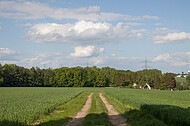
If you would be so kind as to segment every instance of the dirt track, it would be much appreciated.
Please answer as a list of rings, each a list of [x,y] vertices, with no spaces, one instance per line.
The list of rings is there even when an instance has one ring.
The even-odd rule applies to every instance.
[[[99,93],[99,96],[105,105],[108,111],[108,113],[109,119],[112,124],[112,125],[117,126],[130,126],[130,125],[126,123],[126,119],[121,116],[114,108],[113,105],[109,104],[106,99],[102,96],[102,93]],[[92,97],[93,93],[91,93],[88,97],[88,98],[85,104],[80,112],[78,112],[76,116],[70,121],[66,124],[62,126],[82,126],[82,123],[85,117],[88,113],[89,108],[90,109],[92,101]]]
[[[99,94],[99,95],[106,107],[108,111],[108,115],[111,123],[113,124],[111,125],[118,126],[130,126],[130,125],[126,123],[126,119],[121,116],[114,108],[113,105],[109,104],[106,99],[102,96],[102,93]]]
[[[88,98],[85,104],[80,112],[78,112],[76,116],[70,121],[65,125],[62,126],[82,126],[82,123],[85,117],[88,113],[89,108],[90,109],[92,101],[92,97],[93,93],[91,93],[88,97]]]

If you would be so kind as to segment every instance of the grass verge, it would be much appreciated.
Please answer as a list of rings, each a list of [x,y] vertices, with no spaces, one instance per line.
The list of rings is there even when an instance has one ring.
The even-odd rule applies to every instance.
[[[112,125],[109,120],[107,113],[108,113],[106,108],[104,104],[100,98],[98,94],[100,93],[96,92],[95,92],[92,97],[92,105],[89,111],[87,116],[85,118],[83,122],[83,126],[112,126]]]
[[[166,126],[166,124],[161,121],[157,119],[153,116],[152,115],[139,110],[123,104],[121,102],[114,98],[104,93],[103,92],[103,96],[106,97],[107,101],[114,106],[115,109],[120,113],[121,113],[122,116],[127,119],[127,123],[128,123],[133,126]]]
[[[40,122],[39,126],[58,126],[62,125],[67,122],[74,117],[77,113],[78,112],[79,112],[85,103],[89,94],[91,93],[89,92],[85,92],[81,94],[77,97],[68,102],[67,103],[57,107],[56,108],[54,111],[54,112],[47,114],[49,115],[42,116],[36,123],[35,121],[34,125],[38,125],[38,121],[41,121]]]

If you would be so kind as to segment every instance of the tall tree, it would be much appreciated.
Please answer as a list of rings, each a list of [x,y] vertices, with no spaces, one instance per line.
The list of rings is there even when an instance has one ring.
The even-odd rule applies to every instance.
[[[167,73],[163,76],[165,76],[165,82],[167,89],[172,89],[176,87],[176,82],[175,78],[172,73]]]
[[[0,63],[0,86],[3,86],[3,82],[2,69],[2,65]]]
[[[154,88],[156,89],[160,89],[161,81],[160,76],[158,75],[156,75],[155,80]]]

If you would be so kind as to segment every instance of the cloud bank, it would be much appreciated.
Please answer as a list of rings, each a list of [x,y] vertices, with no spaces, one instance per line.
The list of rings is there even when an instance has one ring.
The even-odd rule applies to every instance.
[[[179,52],[175,53],[170,53],[172,54],[166,53],[158,56],[153,59],[154,62],[163,62],[169,64],[167,65],[177,66],[181,66],[190,65],[190,52]]]
[[[103,21],[118,20],[116,19],[123,20],[137,20],[152,19],[156,20],[160,18],[156,16],[145,15],[141,16],[133,16],[121,14],[113,13],[109,13],[101,12],[99,6],[90,6],[86,8],[70,9],[72,8],[55,8],[51,7],[47,4],[36,2],[32,2],[23,0],[19,0],[17,1],[0,1],[0,16],[5,18],[20,19],[42,19],[47,18],[60,19],[58,20],[64,19],[68,19],[87,20],[96,21],[100,20]]]
[[[140,29],[136,30],[131,28],[125,24],[121,23],[119,23],[115,26],[109,23],[104,22],[104,23],[99,22],[95,23],[90,21],[86,21],[82,20],[77,22],[73,24],[68,23],[68,24],[47,23],[43,24],[37,24],[31,27],[28,31],[25,36],[26,39],[38,42],[47,42],[45,43],[52,42],[73,43],[102,43],[115,42],[119,42],[134,39],[139,39],[143,37],[143,35],[146,31],[146,29]]]
[[[170,43],[176,43],[183,42],[187,40],[190,40],[190,33],[182,32],[178,32],[180,33],[174,32],[176,33],[168,33],[167,35],[161,36],[159,35],[154,37],[154,39],[153,39],[155,44]]]
[[[0,61],[6,61],[17,60],[15,56],[17,56],[19,53],[13,50],[11,50],[7,48],[0,48]]]

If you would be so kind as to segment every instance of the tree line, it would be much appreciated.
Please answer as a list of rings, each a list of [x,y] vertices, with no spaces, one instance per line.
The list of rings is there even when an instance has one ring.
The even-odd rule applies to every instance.
[[[113,87],[118,86],[133,87],[133,84],[136,83],[136,88],[142,87],[147,83],[152,87],[156,89],[172,89],[176,87],[176,81],[174,76],[172,73],[168,73],[162,74],[161,70],[153,69],[147,69],[135,72],[128,70],[117,70],[113,68],[108,67],[98,68],[96,66],[90,67],[75,67],[71,68],[65,67],[54,69],[49,68],[47,69],[41,69],[37,67],[35,69],[34,67],[30,68],[30,69],[19,66],[13,64],[9,64],[1,65],[0,63],[0,86],[3,87]]]

